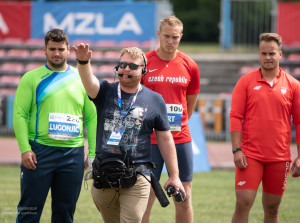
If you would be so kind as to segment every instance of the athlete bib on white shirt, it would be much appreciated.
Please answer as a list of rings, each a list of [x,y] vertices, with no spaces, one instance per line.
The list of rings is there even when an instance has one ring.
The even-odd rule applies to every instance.
[[[168,116],[168,118],[170,126],[170,131],[181,131],[182,118],[183,114],[183,110],[182,105],[174,104],[166,104]]]
[[[60,113],[49,113],[49,123],[48,134],[50,138],[57,140],[68,140],[72,139],[76,137],[80,134],[80,120],[78,116]]]

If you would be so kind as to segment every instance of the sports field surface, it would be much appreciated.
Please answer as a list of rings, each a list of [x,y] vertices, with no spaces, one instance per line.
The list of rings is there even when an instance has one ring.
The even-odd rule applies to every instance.
[[[193,193],[194,223],[230,223],[235,204],[234,183],[234,170],[211,170],[213,171],[194,174]],[[19,200],[19,179],[20,171],[18,167],[14,166],[0,166],[0,174],[1,178],[0,185],[0,223],[7,223],[15,222],[17,210],[16,206]],[[299,179],[290,177],[285,194],[283,198],[280,210],[280,221],[286,223],[299,223],[300,216],[299,207]],[[88,181],[88,189],[86,190],[83,183],[81,193],[77,205],[76,212],[74,218],[74,222],[92,223],[96,222],[100,223],[103,222],[100,215],[93,203],[90,193],[91,181]],[[161,208],[156,200],[151,217],[151,222],[170,223],[175,222],[174,213],[174,207],[172,203],[166,208]],[[256,201],[250,214],[249,222],[254,223],[259,223],[263,222],[263,212],[261,202],[261,188],[259,188]],[[40,222],[51,222],[51,194],[49,193]],[[164,174],[161,182],[165,182],[167,176]]]
[[[209,172],[202,172],[194,174],[192,199],[194,211],[194,223],[230,223],[235,206],[234,175],[231,148],[230,143],[218,142],[207,142],[206,145],[209,161],[213,170]],[[8,138],[0,137],[0,219],[0,223],[8,223],[15,222],[17,211],[17,206],[20,196],[20,170],[18,166],[20,161],[20,154],[16,140],[12,137]],[[300,178],[295,178],[289,177],[287,188],[282,201],[280,209],[280,222],[287,223],[300,223],[299,203],[300,197],[299,192]],[[74,222],[92,223],[96,222],[99,223],[103,222],[92,200],[90,193],[91,181],[88,181],[88,190],[83,183],[80,196],[77,204],[77,208],[75,213]],[[156,223],[171,223],[175,222],[174,207],[172,203],[167,207],[163,208],[156,202],[151,214],[151,222]],[[249,223],[259,223],[263,222],[263,211],[261,203],[261,188],[259,188],[256,201],[250,213]],[[41,219],[41,223],[47,222],[51,222],[51,194],[49,193]],[[296,154],[296,145],[291,145],[292,155],[293,159]],[[163,185],[168,175],[164,174],[161,183]]]

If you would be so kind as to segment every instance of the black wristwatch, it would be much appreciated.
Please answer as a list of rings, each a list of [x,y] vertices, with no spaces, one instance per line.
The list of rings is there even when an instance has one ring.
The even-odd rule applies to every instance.
[[[233,154],[239,151],[242,151],[241,148],[235,148],[237,149],[233,149],[232,152]]]
[[[77,60],[79,64],[84,65],[89,63],[89,60],[85,61],[83,61],[76,59]]]

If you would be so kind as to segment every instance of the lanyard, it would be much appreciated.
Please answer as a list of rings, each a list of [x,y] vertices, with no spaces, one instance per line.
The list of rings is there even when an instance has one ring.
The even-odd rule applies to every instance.
[[[139,87],[133,98],[129,108],[124,114],[124,112],[122,108],[121,95],[120,83],[119,85],[118,83],[118,103],[121,110],[121,120],[123,123],[123,120],[126,116],[130,110],[133,106],[136,100],[138,92],[140,91],[142,87],[141,86],[140,84]]]

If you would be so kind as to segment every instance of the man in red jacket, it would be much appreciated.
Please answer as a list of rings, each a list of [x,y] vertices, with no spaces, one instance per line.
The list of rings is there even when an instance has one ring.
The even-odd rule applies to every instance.
[[[279,61],[282,55],[281,46],[281,37],[275,33],[264,33],[260,35],[259,50],[259,55],[261,67],[241,77],[234,89],[232,96],[230,118],[231,138],[234,157],[234,161],[236,168],[235,186],[236,192],[236,206],[232,221],[234,223],[240,222],[247,223],[249,212],[254,202],[260,182],[262,182],[263,193],[262,198],[262,202],[264,210],[264,222],[273,223],[279,222],[278,212],[281,200],[287,183],[290,167],[294,176],[300,173],[300,90],[299,81],[294,78],[282,70],[279,66]],[[290,140],[291,142],[291,115],[293,118],[293,124],[295,125],[298,156],[291,165]]]

